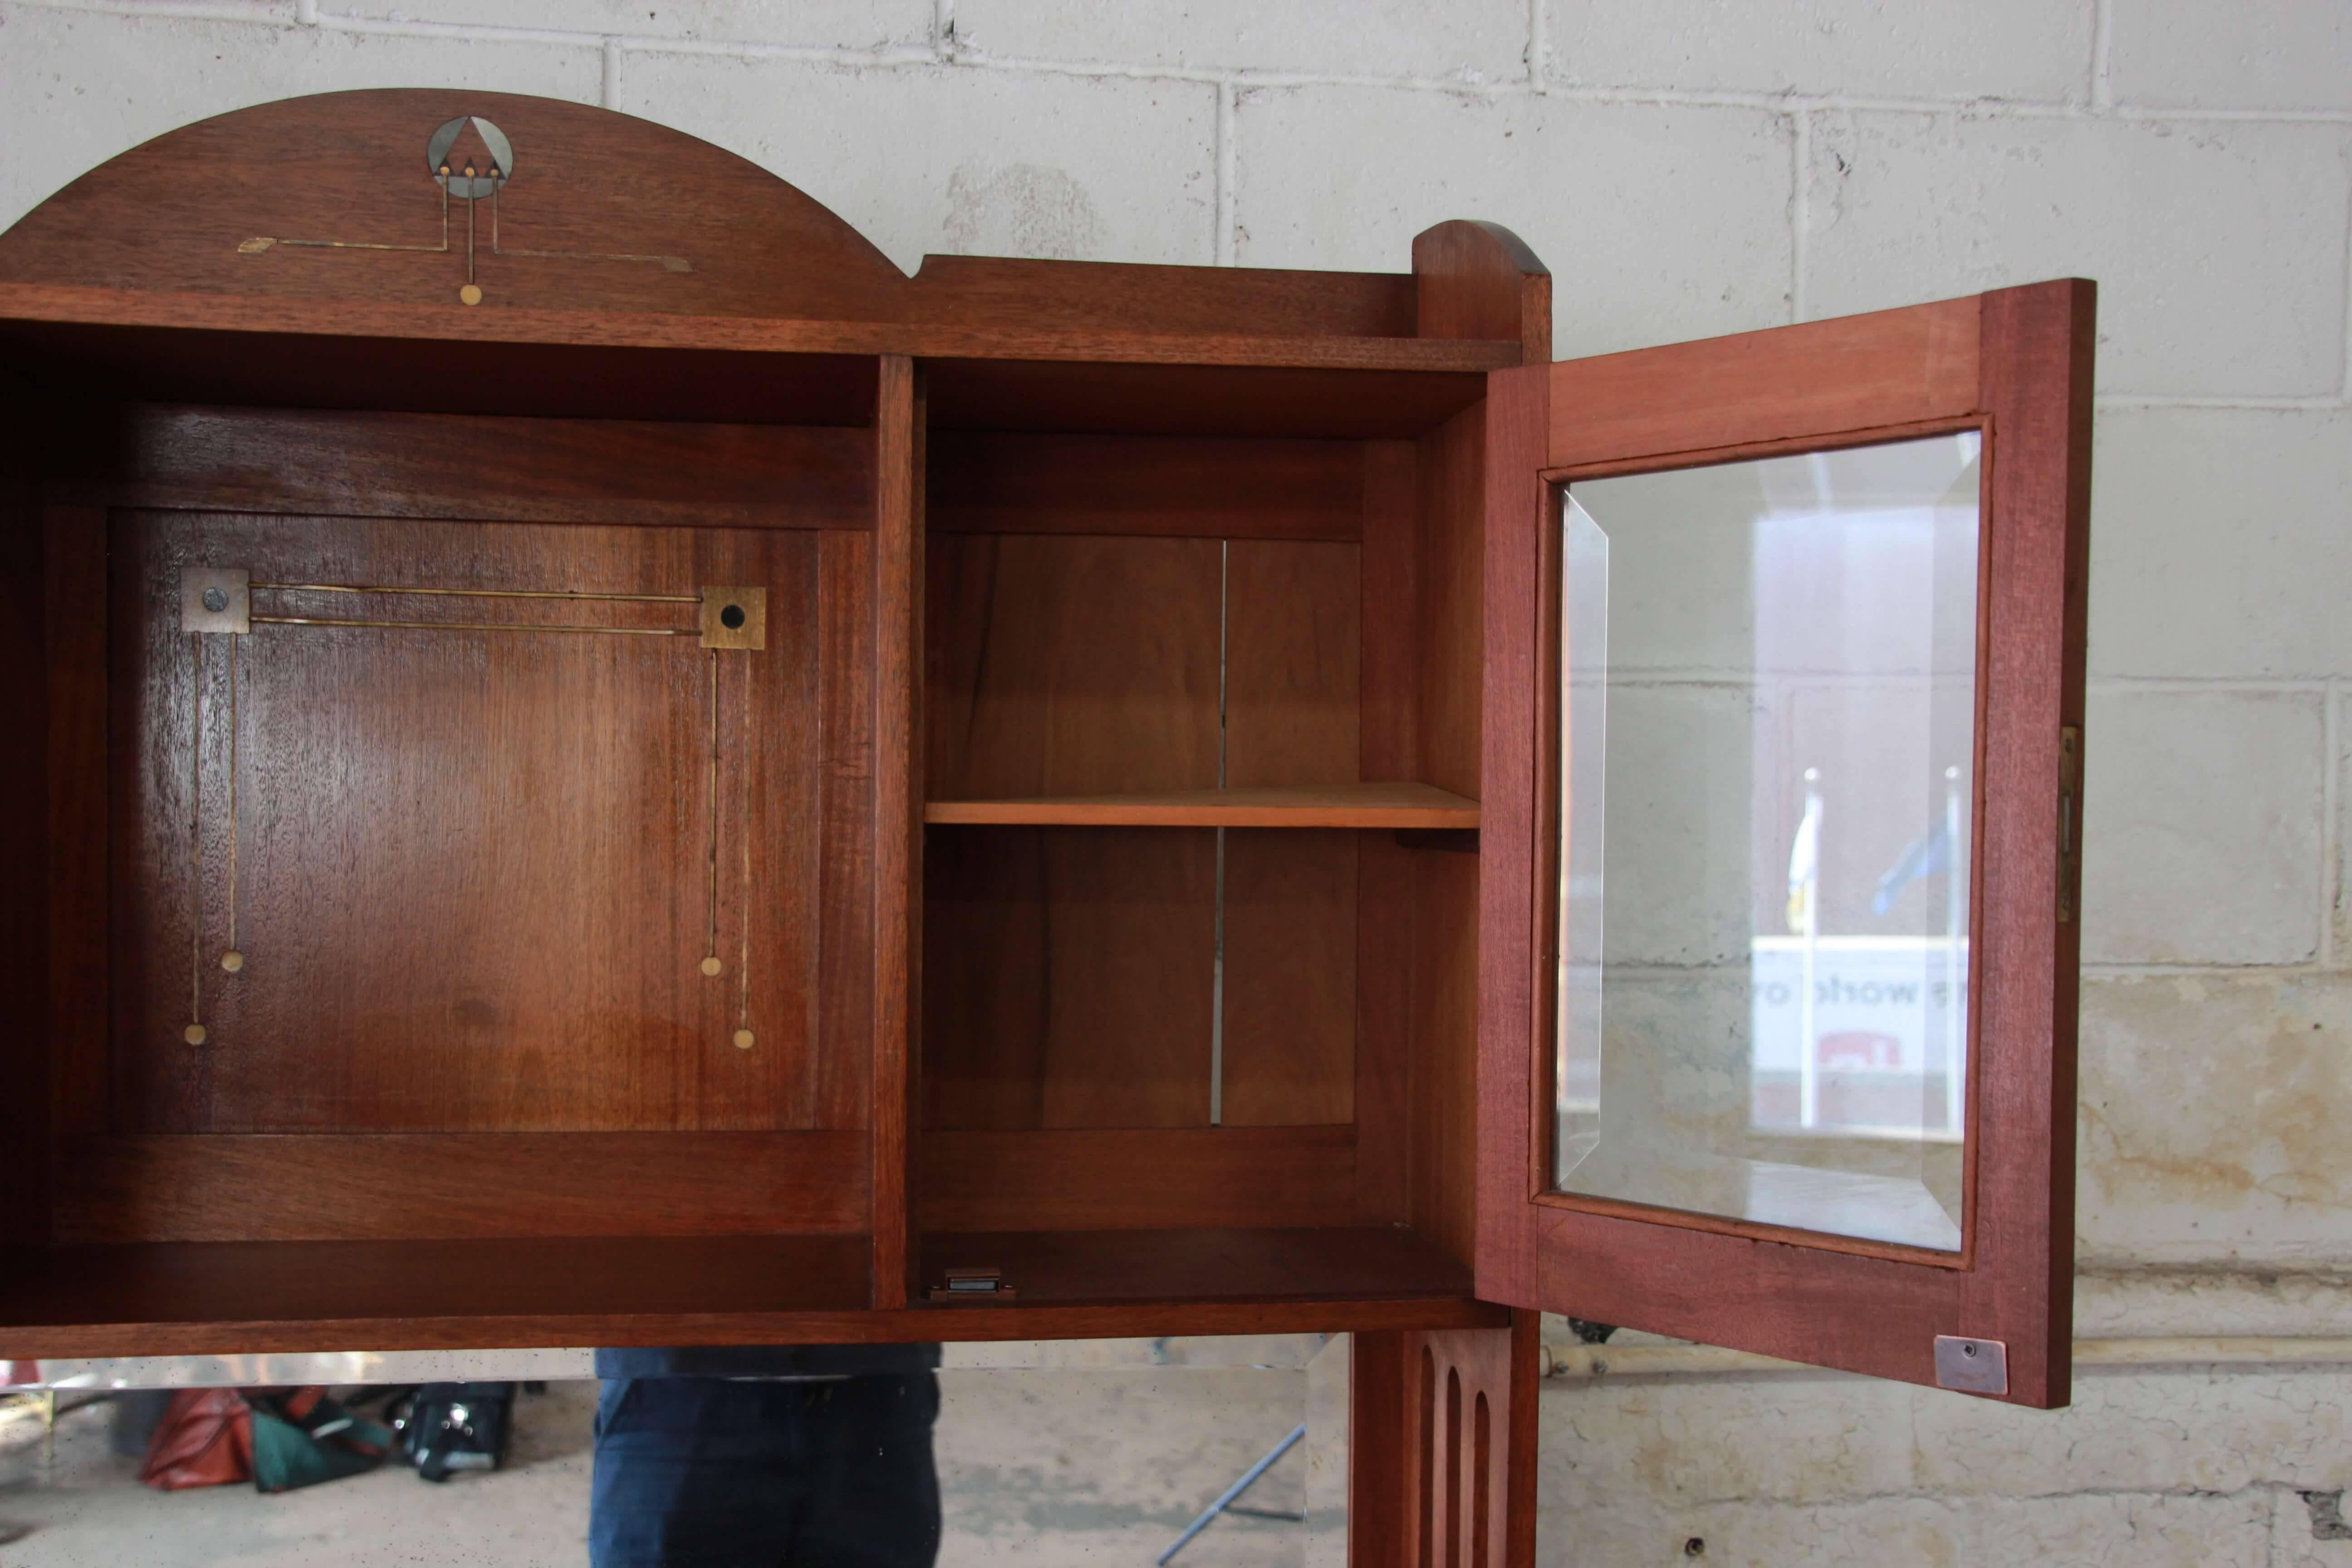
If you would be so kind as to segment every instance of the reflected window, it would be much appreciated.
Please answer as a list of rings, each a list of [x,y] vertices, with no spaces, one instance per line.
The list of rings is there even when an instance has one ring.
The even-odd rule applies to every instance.
[[[1559,1191],[1947,1251],[1961,1247],[1981,435],[1969,433],[1577,483],[1561,500],[1560,909],[1555,1177]]]

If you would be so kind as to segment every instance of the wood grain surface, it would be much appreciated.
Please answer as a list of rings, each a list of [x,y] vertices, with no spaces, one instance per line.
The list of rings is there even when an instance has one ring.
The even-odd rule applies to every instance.
[[[1361,1223],[1353,1200],[1355,1138],[1349,1126],[1213,1128],[1204,1125],[1181,1128],[1003,1131],[930,1130],[924,1134],[921,1209],[925,1230],[1117,1230],[1225,1226],[1346,1226]]]
[[[1340,831],[1236,830],[1227,833],[1223,910],[1223,1124],[1231,1128],[1353,1122],[1357,1034],[1358,835]]]
[[[1221,548],[1213,539],[943,534],[930,542],[925,594],[929,789],[933,799],[955,799],[1217,787]]]
[[[1368,365],[1229,364],[1185,352],[1171,363],[1138,363],[1126,344],[1089,342],[1085,359],[949,357],[930,362],[934,423],[940,429],[1104,433],[1182,437],[1357,438],[1411,439],[1478,401],[1483,393],[1485,364]],[[8,313],[5,290],[0,288],[0,320]]]
[[[1352,784],[1358,781],[1362,627],[1360,545],[1236,538],[1226,545],[1224,656],[1225,783],[1233,787]]]
[[[711,425],[637,420],[546,419],[134,405],[105,433],[104,492],[112,504],[289,513],[706,527],[873,528],[874,442],[871,431],[849,426]]]
[[[958,425],[986,428],[1131,429],[1139,434],[1399,435],[1393,423],[1410,413],[1469,401],[1483,373],[1519,363],[1516,344],[1355,337],[1210,336],[1087,329],[1033,331],[926,323],[518,307],[467,311],[457,305],[381,303],[364,296],[316,301],[0,280],[0,320],[14,341],[63,346],[109,341],[161,351],[172,335],[257,336],[274,348],[315,342],[324,361],[313,370],[356,371],[398,344],[468,344],[509,350],[562,346],[843,362],[895,353],[969,367],[1055,366],[1040,384],[1077,399],[1103,389],[1167,387],[1177,417],[1130,425],[1066,422],[1003,424],[961,417],[973,380],[956,376]],[[1276,413],[1274,404],[1318,388],[1331,395],[1331,407]],[[1207,392],[1220,386],[1241,394],[1242,405],[1217,415]],[[1381,430],[1347,429],[1347,421],[1380,421]],[[123,394],[156,401],[143,384]]]
[[[866,1231],[866,1137],[860,1130],[758,1132],[131,1136],[82,1140],[61,1148],[57,1237],[61,1243],[366,1240],[599,1236],[833,1234]]]
[[[1731,447],[1746,443],[1888,426],[1966,415],[1979,407],[1979,300],[1971,298],[1570,362],[1552,370],[1546,466],[1553,468]]]
[[[11,283],[268,301],[288,314],[305,305],[356,300],[437,310],[460,321],[532,311],[930,326],[936,330],[1038,336],[1091,333],[1187,340],[1360,340],[1407,350],[1494,331],[1489,351],[1517,352],[1517,337],[1479,319],[1435,331],[1409,276],[934,257],[910,280],[843,220],[749,160],[652,122],[562,100],[453,89],[351,90],[263,103],[184,126],[82,174],[0,237],[0,279]],[[427,137],[446,121],[472,114],[490,120],[510,139],[513,164],[497,199],[472,205],[478,307],[458,302],[467,270],[467,204],[444,201],[425,157]],[[491,149],[469,129],[452,151],[453,166]],[[850,352],[940,353],[910,344],[877,344]],[[290,241],[339,241],[345,248],[308,247]]]
[[[1408,1231],[1386,1226],[1355,1227],[1326,1226],[1309,1228],[1177,1228],[1147,1230],[926,1234],[923,1246],[928,1275],[936,1278],[950,1267],[997,1267],[1027,1303],[1174,1300],[1237,1296],[1265,1300],[1318,1299],[1333,1301],[1386,1296],[1448,1296],[1461,1293],[1467,1285],[1467,1269]]]
[[[61,1138],[96,1133],[107,1127],[110,1006],[107,938],[110,771],[106,515],[95,507],[48,507],[41,514],[45,587],[43,617],[47,680],[47,877],[44,934],[46,944],[46,1059],[29,1066],[27,1082],[46,1085],[47,1136]]]
[[[819,537],[809,532],[609,529],[126,511],[116,518],[110,592],[112,722],[114,769],[116,1124],[142,1131],[749,1130],[816,1125],[818,1060],[864,1042],[825,1039],[818,994],[820,929],[830,878],[865,886],[862,866],[824,864]],[[184,561],[244,564],[258,581],[694,594],[704,582],[765,584],[771,603],[767,649],[717,658],[685,637],[259,626],[251,637],[194,639],[178,628],[177,568]],[[593,612],[561,603],[277,592],[259,595],[280,613],[349,617],[356,597],[373,618],[571,622]],[[228,928],[231,657],[237,686],[237,974],[220,971]],[[686,624],[692,605],[600,605],[600,623]],[[188,1047],[192,912],[208,1040]],[[190,887],[191,765],[201,764],[201,881]],[[714,679],[719,745],[714,870],[711,751]],[[706,976],[715,876],[720,975]],[[202,756],[191,753],[196,693],[204,707]],[[729,1043],[748,1026],[756,1048]]]
[[[1353,541],[1360,531],[1360,446],[1350,441],[1266,438],[1201,438],[949,430],[929,445],[930,528],[935,532],[1142,534],[1201,538],[1285,538]]]
[[[971,1129],[1205,1127],[1208,1121],[1214,940],[1215,834],[1197,829],[961,827],[930,829],[926,847],[923,1043],[926,1126]]]
[[[1218,790],[1115,793],[1009,799],[930,801],[924,819],[934,826],[962,824],[1415,829],[1434,830],[1475,829],[1478,823],[1478,803],[1422,784],[1349,784]]]
[[[91,720],[89,697],[60,682],[47,657],[55,628],[48,605],[56,595],[44,542],[53,525],[39,504],[43,426],[38,404],[13,364],[0,359],[0,593],[13,612],[0,629],[0,645],[20,673],[0,695],[0,714],[25,756],[0,782],[0,876],[14,895],[0,902],[0,977],[28,1016],[0,1042],[0,1075],[12,1088],[0,1100],[0,1246],[38,1245],[48,1238],[51,1198],[48,1184],[54,1065],[71,1047],[57,1002],[91,981],[84,967],[89,943],[70,929],[64,942],[56,938],[58,900],[102,903],[102,860],[88,858],[103,845],[102,808],[82,798],[59,812],[55,794],[60,771],[80,790],[90,783],[92,740],[102,745],[103,719]]]
[[[1425,338],[1511,339],[1519,342],[1521,363],[1543,363],[1551,358],[1552,333],[1549,273],[1531,249],[1510,230],[1491,223],[1454,220],[1437,225],[1415,237],[1412,247],[1417,334]]]
[[[923,953],[920,901],[924,874],[920,737],[924,734],[923,607],[926,505],[925,408],[921,378],[910,361],[893,356],[882,364],[876,423],[876,529],[870,610],[860,609],[855,586],[844,584],[843,614],[875,626],[875,680],[870,691],[875,745],[866,768],[843,771],[842,794],[857,796],[860,777],[873,778],[870,840],[861,837],[852,854],[868,843],[876,874],[870,950],[852,933],[845,939],[852,951],[870,952],[872,1128],[873,1305],[886,1310],[904,1306],[914,1288],[915,1126],[919,1113]]]
[[[644,1345],[878,1342],[1307,1332],[1494,1326],[1507,1315],[1466,1295],[1466,1281],[1436,1290],[1381,1280],[1384,1253],[1340,1276],[1372,1285],[1364,1296],[1318,1295],[1315,1277],[1295,1270],[1279,1289],[1142,1300],[869,1310],[863,1306],[869,1251],[855,1236],[440,1241],[149,1244],[13,1252],[0,1257],[0,1354],[13,1359],[488,1348],[520,1345]],[[1288,1233],[1276,1232],[1257,1248],[1287,1252]],[[1139,1233],[1143,1247],[1166,1233]]]

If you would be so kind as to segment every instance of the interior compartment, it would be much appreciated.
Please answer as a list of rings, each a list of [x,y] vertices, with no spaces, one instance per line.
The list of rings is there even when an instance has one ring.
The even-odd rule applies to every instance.
[[[996,1268],[1019,1302],[1112,1299],[1144,1287],[1207,1299],[1264,1292],[1348,1296],[1468,1288],[1476,864],[1480,427],[1474,409],[1407,441],[937,430],[927,460],[925,955],[917,1215],[927,1291],[951,1268]]]
[[[677,1310],[857,1311],[872,1306],[877,641],[875,362],[740,363],[720,383],[791,391],[782,409],[838,422],[771,425],[539,417],[521,384],[482,384],[391,374],[373,390],[394,410],[147,402],[205,370],[185,342],[144,357],[134,334],[94,334],[118,380],[100,400],[68,332],[55,359],[18,349],[9,366],[5,568],[23,668],[16,732],[31,738],[10,850],[43,897],[16,902],[37,1015],[5,1052],[9,1151],[0,1231],[14,1245],[0,1322],[333,1321]],[[250,633],[191,633],[183,623],[183,567],[235,568],[249,578]],[[763,590],[764,647],[704,647],[705,588]],[[223,360],[266,386],[272,360],[246,344]],[[547,382],[545,411],[575,412],[582,384]],[[361,352],[350,344],[306,372],[331,376]]]

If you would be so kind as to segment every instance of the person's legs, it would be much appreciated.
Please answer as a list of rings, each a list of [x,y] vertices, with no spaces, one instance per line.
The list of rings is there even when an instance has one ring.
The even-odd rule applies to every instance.
[[[931,1568],[937,1555],[941,1530],[940,1499],[933,1450],[933,1430],[940,1407],[936,1375],[924,1373],[906,1375],[871,1375],[803,1388],[803,1489],[792,1539],[791,1563],[845,1568]]]
[[[789,1563],[798,1484],[793,1385],[695,1378],[607,1379],[597,1414],[589,1531],[591,1568],[766,1568]]]

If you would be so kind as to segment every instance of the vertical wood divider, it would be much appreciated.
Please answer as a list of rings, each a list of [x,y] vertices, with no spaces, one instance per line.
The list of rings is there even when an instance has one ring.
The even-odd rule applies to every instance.
[[[0,696],[0,720],[33,760],[6,772],[5,825],[0,825],[0,875],[19,889],[56,887],[58,847],[50,817],[54,806],[53,665],[47,665],[45,603],[49,597],[34,476],[37,446],[29,398],[11,384],[0,407],[6,415],[6,434],[0,434],[0,520],[8,524],[0,537],[0,585],[12,612],[0,628],[0,643],[16,675]],[[47,1239],[50,1220],[51,1070],[58,1046],[50,945],[57,938],[47,897],[11,898],[0,921],[0,970],[22,1006],[43,1008],[48,1016],[19,1020],[0,1062],[0,1245],[38,1245]]]
[[[902,1309],[915,1294],[919,1260],[914,1230],[914,1122],[919,1074],[923,788],[920,760],[924,429],[926,412],[919,374],[908,355],[883,355],[880,362],[876,423],[875,605],[877,616],[874,784],[876,792],[876,943],[870,1212],[874,1308]]]

